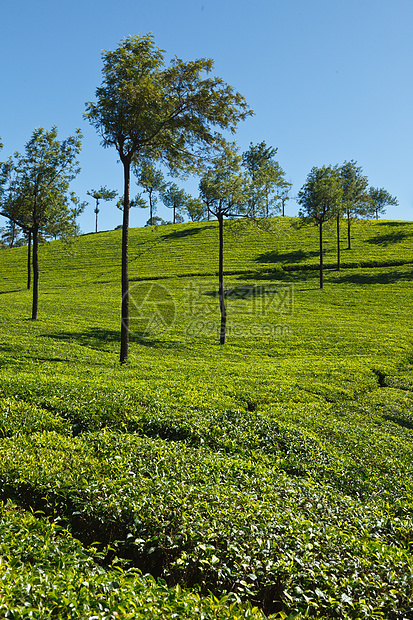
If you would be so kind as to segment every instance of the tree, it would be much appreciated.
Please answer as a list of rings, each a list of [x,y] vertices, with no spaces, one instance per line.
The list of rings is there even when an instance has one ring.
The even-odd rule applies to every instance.
[[[330,166],[324,166],[320,168],[313,167],[307,178],[306,182],[299,192],[298,197],[298,202],[302,208],[299,213],[300,218],[309,219],[315,222],[319,229],[320,280],[320,289],[323,289],[323,224],[328,220],[335,216],[342,200],[342,193],[341,180],[338,171]]]
[[[186,202],[186,211],[191,221],[200,221],[205,218],[206,212],[206,207],[205,203],[202,199],[197,197],[193,197],[188,195]]]
[[[241,173],[241,157],[237,152],[234,144],[228,144],[220,157],[216,159],[214,166],[202,177],[199,188],[202,199],[209,204],[209,211],[218,219],[219,235],[219,301],[221,318],[220,333],[220,344],[225,345],[227,317],[225,302],[223,256],[224,242],[223,227],[225,218],[239,217],[247,213],[246,201],[245,180]]]
[[[164,192],[166,188],[166,184],[162,173],[160,170],[156,170],[152,163],[143,161],[138,168],[138,166],[136,166],[134,171],[138,178],[138,184],[143,187],[144,192],[148,194],[149,201],[150,215],[149,219],[151,222],[156,213],[157,195],[155,194]],[[146,204],[143,208],[147,208]]]
[[[182,214],[186,206],[187,202],[188,196],[184,190],[179,188],[175,183],[170,183],[163,192],[161,197],[164,204],[167,208],[171,208],[173,211],[173,224],[183,222]]]
[[[122,301],[120,362],[124,364],[128,360],[129,342],[129,302],[128,247],[130,177],[131,164],[138,166],[144,161],[157,161],[167,166],[174,173],[199,171],[211,155],[222,143],[221,130],[235,131],[237,123],[252,113],[242,96],[219,78],[206,76],[214,68],[211,58],[185,62],[176,57],[168,67],[164,67],[164,52],[155,46],[152,34],[126,37],[115,51],[104,51],[103,56],[103,83],[96,91],[97,103],[87,103],[86,117],[101,134],[103,147],[115,146],[123,166],[124,182],[124,200],[122,238]]]
[[[95,233],[99,232],[98,231],[98,215],[100,211],[98,207],[99,207],[99,201],[102,200],[108,201],[114,199],[117,195],[117,191],[107,189],[106,186],[102,186],[100,189],[87,191],[87,194],[96,200],[96,205],[94,210],[95,216],[96,214],[95,221]]]
[[[397,198],[392,196],[388,191],[382,188],[369,187],[370,208],[370,212],[375,215],[376,219],[378,219],[379,215],[385,213],[385,206],[397,206],[398,202]]]
[[[242,159],[242,163],[247,172],[249,191],[249,197],[248,202],[250,215],[253,217],[259,216],[268,217],[272,213],[280,209],[280,203],[282,199],[287,200],[289,195],[286,192],[292,185],[285,180],[285,173],[274,158],[277,152],[277,148],[268,147],[264,141],[256,145],[250,143],[249,149],[243,153]]]
[[[13,222],[9,220],[5,228],[0,229],[1,241],[2,245],[7,246],[10,248],[16,247],[20,247],[26,243],[24,237],[21,237],[21,229]]]
[[[33,287],[32,320],[38,319],[39,269],[39,240],[41,233],[48,235],[59,235],[67,237],[77,232],[76,218],[84,207],[69,189],[70,182],[80,170],[77,158],[81,148],[81,133],[78,129],[74,136],[70,136],[61,142],[57,139],[57,130],[55,126],[49,131],[39,128],[35,129],[31,138],[25,146],[25,155],[15,153],[13,157],[1,164],[1,177],[3,188],[0,216],[2,215],[31,235],[33,242]]]
[[[362,168],[358,166],[356,161],[352,160],[343,164],[340,169],[342,188],[342,200],[344,211],[347,217],[347,235],[348,249],[351,250],[351,220],[355,218],[365,216],[368,212],[370,203],[367,190],[368,184],[368,179],[362,173]]]
[[[155,226],[168,224],[163,219],[158,216],[153,216],[152,218],[148,219],[145,225],[146,226]]]

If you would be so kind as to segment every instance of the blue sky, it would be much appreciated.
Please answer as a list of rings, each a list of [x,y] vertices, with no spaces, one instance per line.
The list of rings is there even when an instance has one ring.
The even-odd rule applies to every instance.
[[[293,186],[292,195],[296,195],[313,166],[341,164],[346,160],[356,160],[373,186],[385,188],[399,199],[399,206],[387,209],[387,219],[413,220],[412,146],[413,142],[413,94],[412,71],[413,47],[413,0],[159,0],[124,0],[119,3],[106,0],[15,0],[2,3],[0,41],[2,72],[0,104],[0,136],[4,144],[1,159],[24,147],[35,127],[57,125],[61,139],[80,127],[84,135],[80,159],[82,171],[71,186],[82,200],[88,200],[87,190],[105,185],[118,191],[122,190],[122,169],[114,149],[103,149],[95,131],[82,117],[86,102],[94,100],[96,87],[101,83],[101,51],[114,49],[123,38],[132,34],[152,32],[157,45],[166,51],[167,60],[176,55],[186,60],[209,57],[215,60],[215,73],[242,93],[255,114],[240,125],[235,138],[242,151],[261,140],[278,149],[277,158]],[[98,227],[103,230],[112,229],[121,223],[121,214],[112,203],[102,203]],[[92,202],[80,219],[82,233],[94,230],[94,206]],[[149,216],[148,210],[131,211],[131,226],[142,226]],[[298,205],[292,199],[287,206],[287,215],[297,215]],[[159,215],[169,220],[171,212],[160,206]],[[186,186],[196,195],[198,183],[194,180]]]

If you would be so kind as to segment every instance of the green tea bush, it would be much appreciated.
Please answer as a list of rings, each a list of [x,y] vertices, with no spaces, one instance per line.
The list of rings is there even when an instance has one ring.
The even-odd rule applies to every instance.
[[[225,228],[225,289],[254,291],[248,296],[227,296],[229,331],[226,347],[217,346],[217,226],[209,222],[131,231],[130,270],[132,286],[148,279],[163,285],[175,303],[172,324],[132,334],[129,363],[119,368],[119,232],[82,236],[69,252],[59,241],[43,246],[39,322],[26,321],[31,294],[24,289],[26,249],[3,250],[0,271],[0,496],[16,503],[1,506],[0,569],[0,616],[7,618],[256,618],[379,619],[396,620],[413,618],[412,559],[413,522],[412,273],[412,223],[354,222],[352,250],[346,250],[341,272],[335,270],[335,236],[326,229],[326,287],[318,290],[317,230],[313,227],[296,228],[294,218],[274,219],[272,233],[243,230],[228,221]],[[288,312],[271,299],[278,286],[288,287],[294,300]],[[192,309],[188,301],[188,290],[198,294]]]
[[[183,590],[179,586],[169,588],[136,570],[122,568],[121,564],[108,570],[101,566],[101,556],[93,548],[85,549],[64,530],[54,523],[41,521],[33,515],[21,511],[9,503],[0,507],[0,613],[2,618],[16,620],[27,618],[46,620],[53,618],[86,620],[86,618],[100,620],[131,619],[150,619],[197,618],[204,620],[258,620],[263,617],[259,611],[248,605],[241,606],[229,598],[200,597],[197,593]]]

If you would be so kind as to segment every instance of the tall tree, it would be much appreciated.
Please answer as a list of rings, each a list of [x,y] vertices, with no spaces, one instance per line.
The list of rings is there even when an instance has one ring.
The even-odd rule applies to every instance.
[[[358,166],[356,161],[352,160],[344,162],[340,169],[341,180],[343,193],[342,194],[342,201],[345,214],[347,218],[347,239],[348,249],[351,249],[351,222],[354,218],[366,216],[370,205],[369,198],[367,190],[368,186],[368,179],[363,174],[362,168]]]
[[[382,188],[369,187],[370,208],[370,212],[375,215],[376,219],[378,219],[380,214],[385,213],[385,206],[397,206],[398,202],[397,198],[392,196],[388,191]]]
[[[277,148],[267,147],[265,141],[255,145],[250,142],[250,147],[242,156],[242,163],[247,173],[248,178],[249,196],[248,201],[250,214],[252,217],[261,216],[266,217],[280,210],[281,200],[284,196],[284,200],[288,199],[286,192],[292,185],[285,180],[285,174],[278,162],[274,159],[277,152]]]
[[[206,160],[222,143],[221,130],[235,131],[237,123],[252,113],[242,96],[219,78],[206,76],[214,68],[212,59],[203,59],[185,62],[178,58],[174,59],[169,67],[164,66],[164,52],[156,47],[151,34],[126,37],[115,51],[104,51],[103,56],[103,83],[96,91],[97,103],[87,103],[86,117],[101,134],[103,146],[115,146],[123,165],[124,179],[124,199],[122,241],[122,303],[120,360],[122,364],[128,359],[129,343],[129,297],[128,252],[130,173],[132,164],[139,166],[142,161],[162,162],[174,173],[185,171],[200,171]]]
[[[108,201],[113,199],[117,196],[117,192],[113,190],[109,190],[106,186],[102,186],[100,189],[96,190],[93,189],[87,192],[87,194],[96,200],[96,203],[94,211],[95,215],[95,233],[99,232],[98,231],[98,215],[100,211],[99,208],[99,201],[103,200]]]
[[[191,221],[200,221],[204,219],[206,215],[206,207],[205,203],[202,199],[197,197],[193,197],[188,195],[186,202],[186,211]]]
[[[13,157],[1,165],[3,185],[4,190],[0,213],[32,236],[33,246],[33,287],[32,320],[38,320],[39,274],[39,238],[41,233],[68,236],[77,232],[76,218],[84,207],[73,194],[69,194],[69,184],[80,170],[77,158],[81,148],[81,133],[78,129],[74,136],[70,136],[62,141],[57,140],[57,130],[55,126],[49,131],[39,128],[35,129],[31,138],[25,146],[25,155],[15,153]]]
[[[150,214],[149,221],[152,221],[156,213],[156,207],[158,199],[157,195],[165,191],[166,185],[162,172],[156,169],[152,163],[143,161],[139,166],[135,166],[134,171],[137,177],[139,186],[142,186],[144,193],[148,194]]]
[[[209,204],[210,213],[217,218],[219,231],[219,302],[221,318],[220,331],[220,344],[224,346],[226,337],[227,315],[225,303],[224,276],[224,222],[226,218],[238,217],[244,215],[248,212],[246,203],[247,197],[245,186],[245,180],[241,173],[241,157],[233,144],[228,144],[223,153],[215,162],[214,166],[202,177],[199,186],[201,198]]]
[[[166,207],[173,210],[173,224],[183,221],[182,213],[185,210],[188,198],[189,197],[184,190],[179,188],[176,183],[170,183],[163,192],[161,197],[163,202]]]
[[[323,289],[323,226],[325,222],[335,216],[342,200],[342,191],[340,175],[336,169],[329,166],[324,166],[320,168],[313,167],[307,178],[305,183],[298,194],[298,202],[302,207],[299,213],[300,218],[311,220],[315,222],[319,229],[320,283],[320,289]]]

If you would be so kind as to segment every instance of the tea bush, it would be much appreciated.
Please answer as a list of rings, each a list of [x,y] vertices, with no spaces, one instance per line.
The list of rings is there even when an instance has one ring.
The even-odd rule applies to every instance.
[[[0,550],[0,616],[7,618],[264,618],[403,619],[413,618],[412,561],[413,515],[412,269],[411,222],[355,222],[353,248],[347,251],[341,272],[334,270],[335,238],[326,231],[326,289],[317,288],[317,229],[296,227],[295,218],[278,218],[271,233],[237,229],[226,223],[226,281],[229,334],[224,349],[217,344],[217,228],[214,222],[131,230],[131,281],[136,295],[143,280],[160,283],[171,300],[167,324],[133,331],[129,364],[119,367],[119,231],[82,236],[68,252],[59,240],[41,247],[40,321],[26,321],[31,294],[24,289],[25,247],[0,252],[0,493],[2,500]]]

